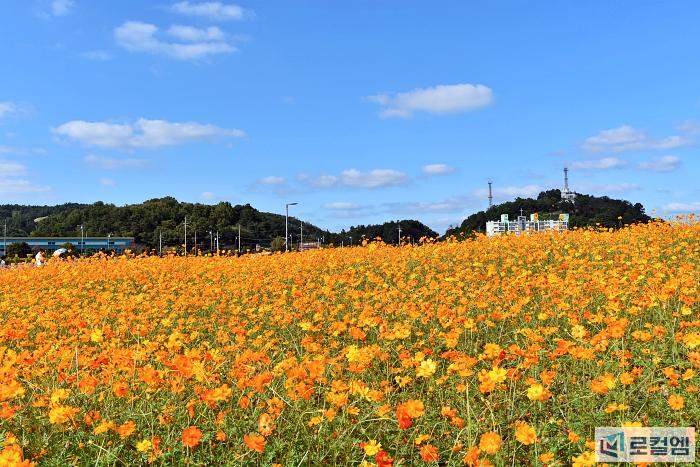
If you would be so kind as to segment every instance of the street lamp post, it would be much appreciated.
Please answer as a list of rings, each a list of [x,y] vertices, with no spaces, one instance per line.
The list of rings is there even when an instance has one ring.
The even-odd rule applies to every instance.
[[[4,222],[4,227],[3,246],[3,254],[5,255],[7,254],[6,249],[7,228],[7,219],[5,219]]]
[[[81,256],[85,255],[84,254],[84,226],[82,225],[80,225],[81,233]]]
[[[187,256],[187,218],[185,215],[184,224],[184,255]]]
[[[107,248],[106,253],[109,249],[110,241],[110,238],[112,234],[110,233],[108,233],[107,238]]]
[[[349,246],[352,246],[352,242],[353,242],[352,236],[348,236],[349,240]]]
[[[285,205],[286,209],[285,224],[285,251],[289,251],[288,240],[287,240],[289,236],[288,229],[288,218],[289,206],[297,205],[299,203],[295,202],[291,202],[293,203],[288,203]]]

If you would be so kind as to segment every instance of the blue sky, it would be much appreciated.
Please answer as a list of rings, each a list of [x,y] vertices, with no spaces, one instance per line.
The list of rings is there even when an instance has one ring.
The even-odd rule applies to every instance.
[[[411,1],[277,1],[259,2],[29,0],[0,3],[0,202],[43,204],[104,201],[122,205],[171,194],[182,201],[249,203],[259,209],[283,213],[285,202],[298,202],[292,213],[330,230],[400,218],[417,218],[439,231],[486,207],[486,182],[493,179],[496,202],[562,186],[562,168],[569,165],[571,188],[579,192],[629,199],[662,216],[700,210],[698,143],[700,139],[700,37],[697,33],[700,5],[692,1],[423,2]]]

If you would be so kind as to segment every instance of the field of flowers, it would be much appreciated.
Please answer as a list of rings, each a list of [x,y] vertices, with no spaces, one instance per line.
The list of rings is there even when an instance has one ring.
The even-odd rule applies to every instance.
[[[695,426],[700,418],[699,381],[700,363],[700,224],[653,224],[614,231],[583,231],[397,247],[379,245],[278,255],[234,258],[118,258],[49,263],[46,267],[0,271],[0,465],[95,465],[169,464],[222,465],[593,465],[592,440],[595,425]]]

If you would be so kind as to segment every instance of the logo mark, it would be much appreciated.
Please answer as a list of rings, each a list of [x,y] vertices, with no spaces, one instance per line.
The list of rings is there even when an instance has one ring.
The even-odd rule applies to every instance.
[[[604,437],[599,440],[599,444],[600,454],[616,458],[618,458],[618,453],[624,453],[625,449],[625,439],[624,432],[619,432]]]

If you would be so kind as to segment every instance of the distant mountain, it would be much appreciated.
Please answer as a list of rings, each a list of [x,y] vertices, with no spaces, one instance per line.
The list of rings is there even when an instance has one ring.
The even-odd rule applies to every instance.
[[[173,197],[151,199],[139,204],[120,206],[98,202],[89,205],[72,203],[55,206],[0,205],[0,221],[8,219],[8,236],[80,236],[80,225],[84,226],[85,236],[125,236],[134,237],[137,244],[146,248],[157,248],[161,233],[163,246],[182,245],[184,236],[184,221],[187,216],[188,241],[193,243],[196,230],[199,247],[208,250],[210,243],[209,231],[215,235],[218,230],[221,248],[237,246],[238,225],[240,225],[242,249],[253,248],[258,244],[264,247],[269,246],[275,237],[284,237],[286,216],[259,211],[248,204],[234,206],[227,202],[221,202],[215,205],[179,202]],[[303,226],[304,239],[311,242],[323,237],[325,243],[348,244],[350,235],[355,245],[364,236],[369,239],[379,237],[388,243],[396,243],[399,222],[402,229],[402,236],[416,240],[422,236],[438,236],[429,228],[418,221],[404,220],[377,225],[358,226],[336,234],[305,222]],[[289,231],[293,243],[299,242],[301,221],[294,217],[289,217]]]
[[[569,227],[593,226],[598,224],[605,227],[616,227],[627,224],[648,222],[652,219],[645,214],[643,206],[639,203],[633,204],[625,200],[612,199],[606,196],[598,197],[582,194],[577,194],[574,202],[562,200],[560,190],[554,189],[540,193],[536,199],[528,198],[517,198],[513,201],[495,205],[485,211],[481,211],[471,215],[458,227],[447,229],[446,236],[464,234],[468,235],[477,232],[484,232],[487,221],[500,219],[501,214],[508,214],[512,220],[522,213],[526,215],[537,212],[542,220],[545,215],[554,216],[564,212],[570,214]]]

